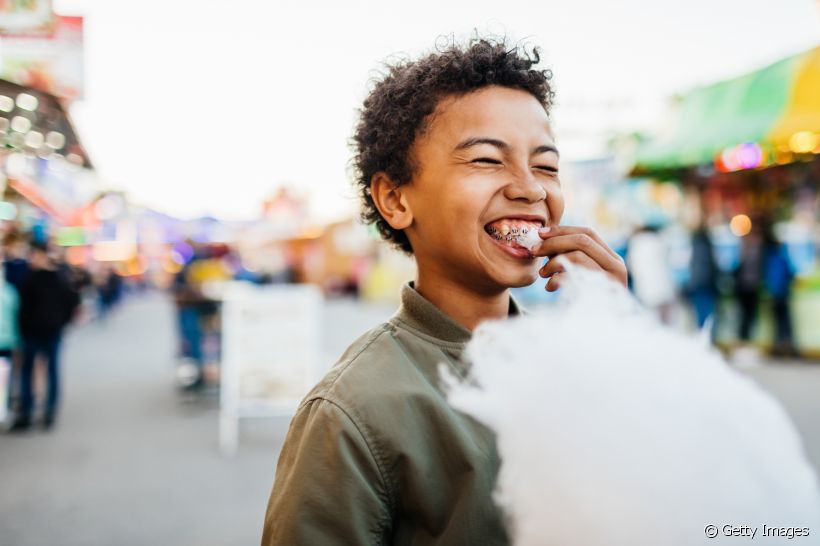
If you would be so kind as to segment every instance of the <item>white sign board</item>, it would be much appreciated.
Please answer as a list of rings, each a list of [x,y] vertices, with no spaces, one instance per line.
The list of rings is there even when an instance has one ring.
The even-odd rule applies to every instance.
[[[243,283],[231,283],[223,293],[222,314],[222,360],[220,402],[220,447],[226,455],[235,452],[238,446],[239,419],[249,417],[290,416],[296,409],[299,402],[318,380],[317,373],[321,351],[321,318],[322,296],[317,287],[310,285],[281,285],[257,287]]]

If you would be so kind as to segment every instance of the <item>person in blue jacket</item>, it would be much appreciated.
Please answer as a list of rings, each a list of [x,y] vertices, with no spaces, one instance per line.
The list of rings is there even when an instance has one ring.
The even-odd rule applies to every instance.
[[[771,224],[767,223],[764,227],[763,261],[762,282],[764,291],[770,296],[775,329],[772,351],[773,356],[785,356],[794,357],[798,356],[793,337],[793,326],[791,317],[790,298],[795,271],[794,265],[789,257],[786,245],[777,240],[771,228]]]

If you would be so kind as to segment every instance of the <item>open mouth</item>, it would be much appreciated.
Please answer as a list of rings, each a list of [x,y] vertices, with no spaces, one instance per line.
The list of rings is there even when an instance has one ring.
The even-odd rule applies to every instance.
[[[538,233],[538,229],[544,225],[544,222],[539,220],[527,220],[512,218],[503,218],[489,223],[484,226],[484,230],[498,244],[517,257],[533,257],[530,250],[540,239]]]

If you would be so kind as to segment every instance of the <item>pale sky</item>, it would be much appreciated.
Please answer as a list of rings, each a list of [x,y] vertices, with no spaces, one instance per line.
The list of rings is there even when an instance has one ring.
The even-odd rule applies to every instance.
[[[71,109],[81,137],[104,181],[127,191],[132,200],[184,218],[209,213],[228,219],[251,218],[259,214],[261,200],[283,183],[309,193],[313,216],[323,220],[351,213],[356,206],[345,169],[351,154],[347,145],[367,82],[383,59],[404,52],[414,55],[431,48],[439,35],[467,36],[474,29],[525,39],[542,47],[544,61],[554,72],[558,103],[553,115],[561,158],[582,159],[600,154],[602,140],[614,130],[650,128],[659,122],[664,99],[674,93],[740,74],[820,43],[820,3],[816,0],[632,0],[452,1],[310,2],[251,0],[54,0],[58,13],[85,16],[86,98]]]

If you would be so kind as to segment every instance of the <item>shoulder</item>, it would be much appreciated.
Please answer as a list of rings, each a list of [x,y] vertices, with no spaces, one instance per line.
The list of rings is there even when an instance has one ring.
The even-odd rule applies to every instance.
[[[322,379],[303,400],[303,404],[318,399],[325,399],[342,408],[383,391],[390,378],[402,373],[401,361],[404,357],[394,335],[395,326],[387,322],[379,325],[366,332],[352,343]]]
[[[439,364],[448,358],[442,351],[421,338],[414,336],[392,322],[386,322],[368,331],[354,342],[324,377],[303,400],[301,407],[318,400],[328,401],[341,410],[359,428],[369,441],[377,443],[396,434],[395,424],[398,420],[407,425],[421,418],[418,413],[424,413],[423,408],[441,403],[443,396],[440,391],[437,369]]]

